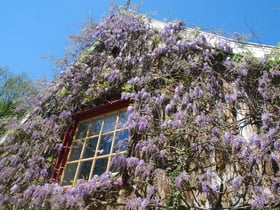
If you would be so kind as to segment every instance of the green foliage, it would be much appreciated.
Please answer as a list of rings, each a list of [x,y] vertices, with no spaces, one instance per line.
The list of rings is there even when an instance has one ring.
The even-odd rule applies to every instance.
[[[31,101],[26,99],[35,96],[38,91],[37,87],[35,87],[35,83],[30,80],[26,74],[20,74],[16,75],[11,73],[8,69],[0,68],[0,117],[1,121],[0,134],[1,136],[6,130],[6,126],[10,118],[14,117],[21,118],[32,105]]]
[[[128,93],[132,92],[133,88],[133,85],[129,84],[124,84],[126,85],[122,86],[122,92]]]
[[[153,40],[153,45],[156,46],[162,43],[162,40],[158,38],[158,39]]]
[[[56,93],[58,97],[62,97],[70,93],[69,89],[68,91],[67,88],[64,87]]]
[[[231,60],[239,62],[239,60],[240,62],[243,57],[243,55],[237,54],[233,54],[229,57],[231,57]]]
[[[104,89],[109,88],[110,85],[108,81],[104,81],[100,83],[99,82],[98,86],[100,89]]]
[[[180,206],[181,202],[181,197],[180,199],[181,193],[178,189],[175,189],[173,188],[169,195],[167,197],[166,203],[167,209],[172,209],[176,208],[176,209]]]

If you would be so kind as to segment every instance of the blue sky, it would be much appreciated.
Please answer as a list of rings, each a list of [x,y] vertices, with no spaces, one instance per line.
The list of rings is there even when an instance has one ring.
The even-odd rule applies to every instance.
[[[111,3],[114,2],[120,5],[124,5],[127,0],[40,0],[3,0],[0,4],[0,67],[7,67],[12,71],[16,73],[27,72],[32,79],[41,79],[43,76],[49,80],[52,78],[54,65],[50,59],[51,55],[59,58],[64,57],[65,49],[70,45],[69,34],[78,33],[81,28],[82,23],[91,17],[97,22],[108,13]],[[161,20],[166,19],[172,21],[173,19],[184,20],[188,26],[197,26],[203,29],[217,32],[230,37],[236,32],[247,35],[254,34],[252,39],[247,40],[276,46],[280,39],[280,0],[236,0],[232,1],[220,0],[145,0],[139,1],[135,0],[131,0],[131,4],[136,4],[140,5],[140,13],[148,14],[153,18]]]

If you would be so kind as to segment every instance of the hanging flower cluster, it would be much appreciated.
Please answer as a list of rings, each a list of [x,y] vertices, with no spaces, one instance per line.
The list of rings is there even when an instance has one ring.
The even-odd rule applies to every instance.
[[[211,47],[204,36],[198,35],[191,40],[184,38],[184,24],[180,22],[168,24],[163,28],[155,28],[146,17],[114,7],[109,16],[99,24],[89,23],[80,35],[72,36],[78,49],[64,59],[64,69],[57,78],[39,98],[25,122],[14,125],[0,148],[0,209],[95,209],[101,207],[128,209],[168,209],[191,208],[209,209],[222,208],[254,208],[275,207],[280,205],[280,173],[279,169],[280,147],[280,61],[267,56],[261,59],[254,58],[253,55],[232,55],[230,47],[223,43],[218,44],[216,48]],[[80,180],[75,187],[65,189],[49,180],[56,156],[62,150],[61,137],[73,122],[72,116],[75,112],[91,108],[117,98],[128,99],[133,102],[133,107],[128,107],[129,111],[127,126],[131,134],[127,156],[116,156],[111,163],[120,168],[120,176],[114,176],[110,173],[105,173],[88,181]]]

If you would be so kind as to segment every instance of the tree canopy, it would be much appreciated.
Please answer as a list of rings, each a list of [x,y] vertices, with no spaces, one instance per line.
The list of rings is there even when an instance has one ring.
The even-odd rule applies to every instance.
[[[163,28],[154,27],[145,16],[117,8],[113,8],[109,16],[98,24],[90,22],[80,35],[71,36],[77,43],[75,51],[64,59],[64,70],[37,99],[26,123],[14,125],[14,132],[10,134],[0,148],[0,208],[15,209],[77,209],[81,208],[94,209],[98,208],[143,209],[216,209],[220,208],[247,209],[277,208],[280,204],[280,174],[279,169],[280,147],[280,123],[279,118],[280,108],[279,57],[265,56],[259,59],[250,54],[234,55],[225,41],[214,47],[209,45],[205,37],[196,32],[190,40],[183,35],[185,28],[182,22],[167,23]],[[127,156],[117,154],[112,163],[120,168],[119,174],[105,173],[88,181],[80,180],[76,186],[66,189],[49,180],[56,156],[61,150],[61,137],[72,122],[75,112],[92,108],[118,97],[131,100],[133,104],[128,108],[130,112],[127,124],[130,134]]]
[[[14,74],[10,72],[7,68],[0,68],[0,109],[1,129],[0,131],[1,135],[6,132],[6,127],[9,123],[9,120],[13,117],[20,119],[26,112],[32,104],[30,99],[34,98],[38,91],[38,87],[37,87],[35,82],[30,80],[27,74],[24,73],[20,74]]]

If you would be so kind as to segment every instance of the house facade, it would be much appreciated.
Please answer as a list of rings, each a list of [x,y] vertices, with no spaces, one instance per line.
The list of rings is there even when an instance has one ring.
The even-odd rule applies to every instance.
[[[279,175],[280,139],[279,53],[275,47],[240,42],[200,31],[185,29],[183,22],[165,23],[149,20],[143,16],[116,8],[100,25],[91,23],[78,35],[73,37],[78,43],[74,58],[65,59],[65,68],[38,100],[26,121],[15,126],[3,142],[0,149],[0,208],[7,209],[215,209],[221,208],[246,209],[277,208],[280,201]]]

